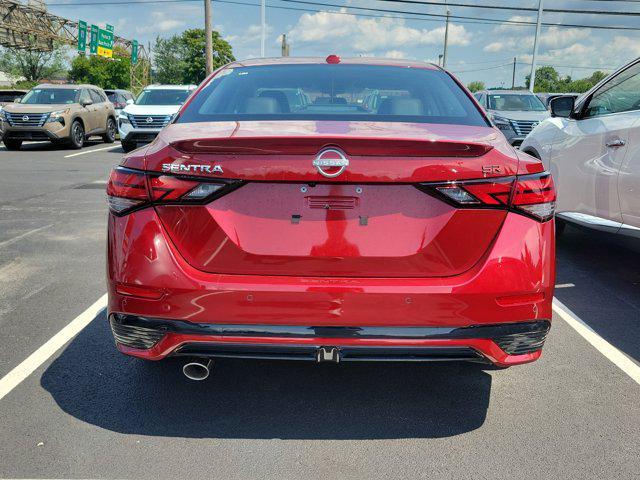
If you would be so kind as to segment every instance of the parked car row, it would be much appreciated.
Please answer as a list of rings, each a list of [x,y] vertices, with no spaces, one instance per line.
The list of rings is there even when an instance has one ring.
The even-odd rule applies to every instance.
[[[137,98],[127,90],[104,90],[93,85],[63,85],[41,84],[26,92],[14,92],[0,97],[6,101],[0,111],[0,137],[8,150],[18,150],[24,141],[35,141],[48,140],[55,144],[67,145],[73,148],[81,148],[88,137],[101,136],[104,142],[113,143],[119,132],[123,149],[128,152],[136,148],[139,143],[152,141],[160,130],[170,122],[189,95],[196,87],[192,85],[177,86],[173,85],[162,86],[154,85],[146,87]]]

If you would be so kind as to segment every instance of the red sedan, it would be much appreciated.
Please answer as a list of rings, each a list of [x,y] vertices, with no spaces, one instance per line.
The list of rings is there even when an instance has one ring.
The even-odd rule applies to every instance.
[[[193,379],[205,379],[213,357],[305,360],[317,362],[378,361],[467,361],[491,363],[503,367],[537,360],[550,327],[555,272],[553,219],[556,195],[551,176],[540,161],[514,149],[487,118],[466,89],[447,72],[431,64],[363,58],[344,60],[332,55],[326,59],[279,59],[238,62],[225,66],[206,79],[152,144],[127,154],[109,178],[108,267],[109,321],[120,352],[153,361],[170,356],[186,356],[185,374]]]

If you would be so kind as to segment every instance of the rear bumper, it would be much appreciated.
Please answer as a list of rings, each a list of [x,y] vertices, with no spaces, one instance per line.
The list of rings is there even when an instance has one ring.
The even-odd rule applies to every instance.
[[[110,314],[126,314],[147,319],[183,322],[197,330],[175,331],[168,327],[167,334],[151,348],[132,348],[119,344],[118,349],[127,354],[154,360],[174,354],[203,355],[184,346],[192,344],[211,350],[212,346],[229,344],[309,347],[312,353],[322,346],[341,347],[376,347],[459,348],[470,349],[484,359],[500,365],[510,365],[537,360],[541,351],[512,355],[503,350],[491,334],[470,338],[443,334],[464,327],[474,328],[549,320],[555,279],[554,222],[541,223],[514,213],[507,214],[504,224],[490,248],[474,267],[460,275],[449,277],[417,278],[373,278],[237,275],[205,273],[194,268],[183,259],[166,235],[154,210],[147,208],[122,217],[110,216],[108,242],[108,285]],[[439,328],[442,335],[417,338],[397,334],[374,337],[335,337],[319,334],[315,329],[327,327],[350,328],[389,328],[399,332],[408,327]],[[201,324],[213,329],[228,326],[314,329],[312,336],[265,336],[256,331],[251,335],[221,335],[219,331],[201,331]]]
[[[203,324],[118,314],[111,314],[110,323],[119,350],[127,354],[150,360],[157,360],[170,356],[212,357],[342,362],[348,361],[466,361],[497,364],[506,366],[529,362],[538,358],[550,327],[547,320],[454,328],[438,327],[322,327],[287,325],[255,325]]]

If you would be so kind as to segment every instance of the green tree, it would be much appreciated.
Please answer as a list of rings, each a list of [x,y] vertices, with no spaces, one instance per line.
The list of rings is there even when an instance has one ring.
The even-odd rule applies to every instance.
[[[105,88],[113,89],[118,88],[130,88],[130,59],[122,49],[116,48],[112,59],[94,55],[90,56],[84,55],[79,55],[73,60],[71,68],[69,72],[69,79],[79,83],[90,83]]]
[[[15,76],[24,77],[27,82],[37,82],[44,78],[54,77],[65,73],[67,60],[66,52],[65,48],[59,45],[54,45],[53,51],[47,52],[40,52],[6,48],[0,51],[0,70]]]
[[[156,70],[155,78],[159,83],[179,84],[198,84],[206,77],[205,68],[206,64],[205,55],[205,29],[189,29],[180,34],[167,39],[157,38],[154,50],[154,59]],[[235,60],[231,46],[228,42],[221,38],[219,33],[215,31],[212,33],[213,45],[213,59],[214,69]]]
[[[582,93],[587,91],[608,75],[601,71],[595,71],[590,77],[574,80],[570,76],[562,77],[552,66],[544,66],[537,69],[534,90],[536,92],[559,92],[557,93],[569,92]],[[528,89],[530,81],[530,75],[526,75],[526,85]]]
[[[475,92],[486,89],[485,88],[485,86],[484,82],[480,81],[473,81],[468,84],[467,87],[471,92]]]

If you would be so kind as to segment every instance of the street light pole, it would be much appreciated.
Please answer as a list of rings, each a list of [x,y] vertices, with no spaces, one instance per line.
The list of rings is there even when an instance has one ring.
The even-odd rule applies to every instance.
[[[212,33],[212,15],[211,0],[204,0],[205,20],[205,46],[206,68],[206,76],[210,75],[213,71],[213,56]]]
[[[538,16],[537,17],[536,32],[534,41],[534,45],[532,61],[530,79],[529,85],[529,89],[532,93],[534,90],[535,79],[536,71],[536,64],[539,40],[543,10],[543,0],[539,0]]]
[[[261,57],[265,57],[266,34],[266,0],[261,0]]]
[[[450,12],[447,8],[446,17],[445,35],[444,42],[443,58],[442,67],[446,68],[447,59],[448,41],[449,26],[450,18]]]
[[[512,82],[512,89],[516,88],[515,87],[516,66],[517,64],[517,57],[514,57],[513,62]]]

